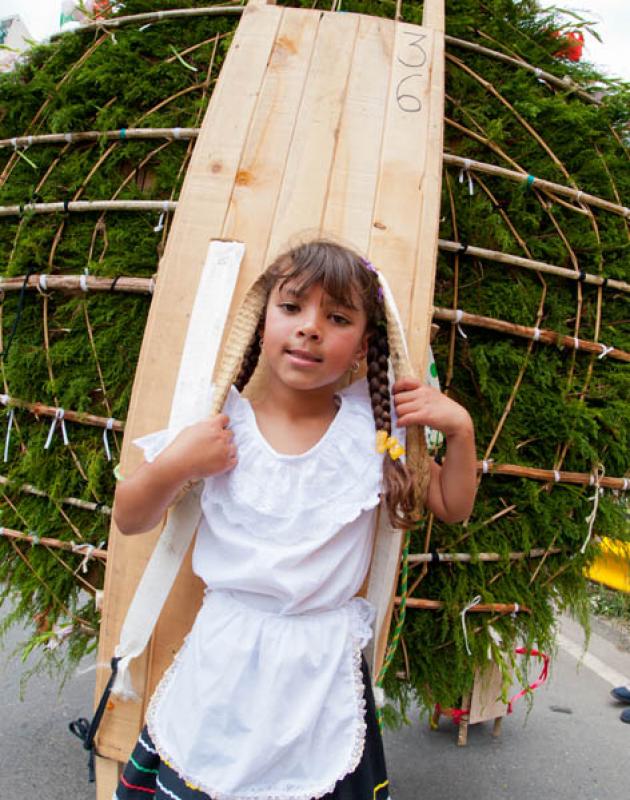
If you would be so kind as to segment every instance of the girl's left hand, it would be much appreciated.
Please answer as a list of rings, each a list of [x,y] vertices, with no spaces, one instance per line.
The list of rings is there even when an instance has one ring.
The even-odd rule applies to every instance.
[[[472,432],[473,426],[469,413],[462,406],[442,393],[437,389],[424,385],[417,378],[402,378],[395,383],[392,389],[393,398],[397,417],[397,424],[401,427],[406,427],[410,425],[425,425],[442,432],[447,438],[465,432]]]

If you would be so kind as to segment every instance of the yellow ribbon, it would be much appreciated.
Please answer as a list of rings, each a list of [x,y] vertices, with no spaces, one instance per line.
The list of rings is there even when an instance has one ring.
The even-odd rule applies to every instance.
[[[400,458],[405,453],[405,449],[398,441],[396,437],[388,435],[388,434],[383,428],[376,433],[376,446],[377,452],[382,454],[388,451],[391,458],[394,461]]]

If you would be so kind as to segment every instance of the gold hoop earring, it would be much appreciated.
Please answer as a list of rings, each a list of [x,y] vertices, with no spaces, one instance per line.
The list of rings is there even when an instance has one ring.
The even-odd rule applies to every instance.
[[[353,373],[357,373],[360,367],[360,363],[357,361],[353,361],[350,368],[352,372]]]

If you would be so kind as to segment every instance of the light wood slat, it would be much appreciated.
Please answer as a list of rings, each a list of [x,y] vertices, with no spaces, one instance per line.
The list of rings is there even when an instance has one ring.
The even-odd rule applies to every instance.
[[[367,254],[373,217],[373,207],[380,166],[380,154],[391,65],[395,25],[391,20],[361,16],[343,114],[339,130],[337,146],[331,172],[330,183],[322,230]]]
[[[370,249],[371,260],[387,274],[398,304],[409,345],[410,362],[416,375],[425,374],[429,341],[439,218],[443,101],[443,37],[426,28],[398,23],[381,161],[381,171],[375,208]],[[385,654],[402,547],[402,533],[390,528],[383,509],[381,509],[368,588],[368,598],[377,608],[372,660],[373,678],[377,679]],[[408,452],[411,460],[413,454],[415,431],[408,431]]]
[[[274,212],[281,188],[287,149],[298,117],[301,99],[319,23],[319,16],[302,9],[283,14],[241,160],[239,164],[222,234],[223,238],[247,242],[247,251],[239,276],[226,331],[250,283],[257,277],[266,261],[266,250],[273,226]],[[183,564],[171,594],[171,601],[160,617],[151,644],[151,670],[146,696],[150,697],[156,685],[191,626],[200,604],[201,596],[196,593],[191,597],[189,588],[193,577],[190,560]]]
[[[210,103],[182,190],[181,197],[160,269],[137,369],[122,456],[122,474],[136,469],[142,459],[141,453],[130,444],[132,439],[166,425],[180,356],[186,333],[186,314],[192,305],[210,239],[220,237],[234,180],[282,10],[271,8],[248,8],[244,13]],[[122,537],[113,525],[105,590],[106,600],[101,631],[99,662],[108,662],[114,650],[125,613],[160,529],[139,537]],[[115,708],[105,715],[97,740],[97,748],[104,756],[117,760],[126,760],[141,725],[144,709],[142,704],[115,702]],[[136,660],[131,672],[136,688],[144,695],[147,664],[147,656]],[[98,699],[108,675],[103,669],[97,677],[96,695]],[[230,119],[229,135],[225,136],[225,119]]]
[[[358,15],[325,13],[321,17],[318,34],[295,130],[288,154],[282,190],[277,209],[269,249],[270,259],[285,250],[295,237],[312,236],[320,233],[323,222],[331,168],[334,158],[339,127],[348,84],[351,62],[358,26]]]

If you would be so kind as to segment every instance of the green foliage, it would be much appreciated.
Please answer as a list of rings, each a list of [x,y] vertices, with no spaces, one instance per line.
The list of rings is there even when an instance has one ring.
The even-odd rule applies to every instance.
[[[511,671],[526,685],[525,667],[513,656],[516,643],[553,653],[556,612],[568,608],[588,625],[588,595],[583,569],[597,553],[592,542],[581,556],[594,489],[504,477],[482,478],[474,514],[465,525],[432,524],[431,544],[446,552],[500,552],[500,562],[430,566],[414,595],[445,601],[440,613],[409,609],[403,639],[385,686],[393,703],[384,710],[388,722],[403,721],[411,699],[456,707],[471,686],[474,669],[486,663],[489,651],[502,667],[506,684]],[[454,46],[447,49],[458,61],[447,60],[446,152],[511,167],[615,201],[630,196],[630,174],[626,147],[630,87],[598,75],[589,64],[575,64],[553,57],[559,42],[550,32],[565,29],[554,11],[540,11],[533,0],[447,0],[447,33],[520,57],[535,66],[605,93],[600,106],[587,103],[569,87],[561,91],[538,81],[532,73]],[[213,48],[212,37],[235,29],[237,16],[159,22],[142,31],[133,25],[118,30],[114,38],[101,32],[66,35],[36,50],[18,70],[0,78],[0,138],[40,132],[198,125],[231,38],[220,38],[208,88],[204,83]],[[470,410],[475,422],[479,457],[526,466],[592,472],[600,463],[611,477],[627,474],[630,449],[630,372],[624,363],[537,343],[530,352],[527,341],[469,326],[466,339],[456,335],[449,393]],[[148,295],[27,293],[20,313],[17,293],[7,293],[2,306],[3,345],[19,317],[11,348],[2,365],[4,391],[13,397],[124,420],[148,309]],[[628,224],[622,217],[595,210],[591,215],[499,177],[476,176],[473,197],[454,169],[446,166],[439,236],[630,281]],[[49,452],[43,449],[51,420],[16,409],[9,461],[3,471],[12,482],[1,502],[2,526],[62,539],[98,543],[107,539],[108,517],[58,503],[67,495],[111,504],[115,484],[102,445],[102,429],[67,423],[72,449],[63,447],[58,431]],[[187,158],[187,142],[101,141],[29,148],[27,160],[17,160],[0,189],[0,206],[41,200],[129,198],[177,199]],[[164,239],[153,231],[158,214],[104,213],[3,218],[0,228],[0,268],[3,275],[24,275],[29,268],[48,273],[149,276],[156,271]],[[628,295],[595,287],[461,256],[456,306],[474,313],[596,340],[630,351]],[[80,556],[0,540],[0,601],[11,598],[13,609],[4,625],[25,621],[34,631],[28,646],[42,653],[41,669],[74,663],[93,644],[98,621],[93,595],[77,577],[100,589],[103,571],[91,560],[87,575],[77,572]],[[630,536],[619,496],[606,490],[599,502],[595,534],[626,539]],[[478,593],[485,602],[518,603],[531,611],[513,617],[472,613],[465,617],[472,656],[465,649],[460,611]],[[455,307],[455,256],[439,254],[435,305]],[[345,1],[343,11],[391,17],[396,4],[387,0]],[[433,345],[440,376],[449,374],[450,326],[445,324]],[[66,651],[48,648],[53,624],[74,623]],[[563,550],[544,559],[508,560],[509,552],[554,546]],[[127,0],[125,14],[154,10],[155,0]],[[519,379],[520,386],[492,450],[486,452]],[[403,3],[405,21],[421,23],[421,4]],[[51,500],[19,492],[24,481],[44,489]],[[193,0],[160,0],[160,8],[194,6]],[[426,529],[414,535],[411,551],[423,551]],[[0,175],[11,160],[11,149],[0,150]],[[193,73],[174,56],[173,49],[200,71]],[[409,681],[397,679],[409,660]],[[312,8],[312,0],[281,3]],[[410,570],[411,584],[421,575],[419,567]],[[121,439],[115,435],[114,462]]]

